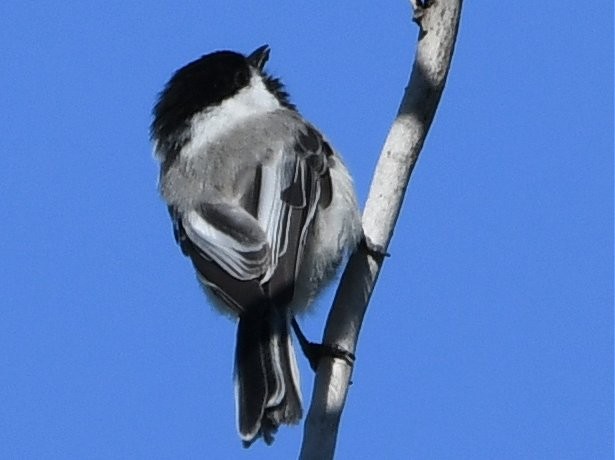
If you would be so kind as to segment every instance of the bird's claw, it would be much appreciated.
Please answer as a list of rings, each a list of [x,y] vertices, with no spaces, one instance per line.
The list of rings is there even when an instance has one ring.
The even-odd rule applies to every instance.
[[[364,235],[361,242],[363,247],[367,253],[367,254],[372,256],[376,258],[380,258],[382,259],[386,257],[390,257],[390,253],[387,252],[384,246],[374,243],[370,238]]]
[[[300,345],[302,351],[306,357],[313,371],[316,372],[320,361],[323,357],[328,357],[340,359],[346,362],[349,366],[353,366],[356,359],[354,353],[348,351],[336,344],[333,345],[316,343],[308,341],[304,334],[300,329],[295,317],[292,320],[292,325]]]

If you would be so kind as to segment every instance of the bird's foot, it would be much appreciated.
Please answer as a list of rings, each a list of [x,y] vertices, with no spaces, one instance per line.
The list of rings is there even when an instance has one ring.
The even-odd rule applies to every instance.
[[[384,246],[375,243],[368,237],[364,235],[361,241],[361,245],[366,252],[373,257],[382,259],[386,257],[390,257],[390,253],[387,252]]]
[[[313,371],[316,372],[321,359],[325,357],[337,358],[345,361],[351,366],[353,366],[356,358],[354,354],[344,349],[336,344],[332,345],[310,342],[302,332],[295,318],[292,318],[292,326],[298,339],[302,352],[306,357]]]

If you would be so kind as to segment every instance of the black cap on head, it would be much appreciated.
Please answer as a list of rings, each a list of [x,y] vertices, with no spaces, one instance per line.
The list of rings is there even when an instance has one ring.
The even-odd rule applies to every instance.
[[[263,69],[269,58],[270,50],[269,45],[263,45],[247,56],[233,51],[218,51],[205,55],[181,68],[174,73],[161,92],[153,110],[154,119],[150,129],[151,138],[166,143],[172,143],[176,148],[180,147],[183,130],[187,129],[192,116],[206,108],[215,106],[232,97],[249,84],[252,76],[252,68],[258,69],[267,88],[277,98],[284,107],[295,110],[295,106],[290,102],[281,82],[277,79],[269,76]]]
[[[249,83],[251,75],[250,67],[247,58],[241,54],[230,51],[218,51],[201,57],[176,71],[160,94],[153,111],[154,119],[151,128],[152,137],[160,139],[175,133],[180,129],[185,127],[192,116],[207,107],[216,105],[236,94]]]

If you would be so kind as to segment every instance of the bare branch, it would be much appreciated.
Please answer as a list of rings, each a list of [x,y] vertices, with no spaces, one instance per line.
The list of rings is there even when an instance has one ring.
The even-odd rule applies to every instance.
[[[378,162],[363,216],[363,226],[367,244],[355,252],[350,259],[342,276],[325,328],[323,343],[334,344],[354,353],[365,312],[379,274],[401,207],[410,176],[418,158],[441,96],[450,65],[458,29],[462,0],[411,0],[414,11],[413,19],[420,27],[417,49],[411,75],[396,118],[389,133]],[[315,380],[312,402],[305,422],[303,443],[300,455],[300,460],[324,460],[333,458],[339,424],[345,402],[352,373],[352,366],[345,360],[330,358],[321,360]]]

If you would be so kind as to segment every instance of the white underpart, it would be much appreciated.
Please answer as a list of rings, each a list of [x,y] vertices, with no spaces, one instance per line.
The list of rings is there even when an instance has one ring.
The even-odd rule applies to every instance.
[[[340,158],[336,156],[329,169],[333,186],[332,202],[326,209],[320,209],[314,220],[311,236],[306,243],[302,257],[302,262],[298,266],[297,282],[293,302],[293,310],[297,314],[313,303],[313,299],[324,286],[334,278],[335,270],[345,252],[352,252],[360,240],[362,233],[361,222],[352,181],[348,171]]]
[[[232,127],[244,122],[246,118],[271,112],[281,107],[279,101],[266,87],[261,76],[254,72],[248,85],[231,98],[225,100],[217,106],[196,114],[191,121],[190,141],[182,150],[181,155],[187,158],[191,158],[199,155],[206,151],[207,146],[218,139],[221,134],[228,133]]]

